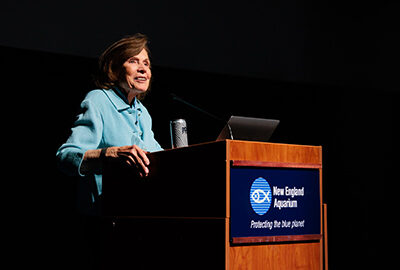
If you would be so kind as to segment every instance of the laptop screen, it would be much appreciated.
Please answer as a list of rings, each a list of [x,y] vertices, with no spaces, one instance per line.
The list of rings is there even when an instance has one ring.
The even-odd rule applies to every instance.
[[[224,140],[226,139],[239,140],[258,141],[267,142],[270,138],[280,121],[278,120],[257,118],[236,116],[231,116],[227,123],[219,135],[217,140]]]

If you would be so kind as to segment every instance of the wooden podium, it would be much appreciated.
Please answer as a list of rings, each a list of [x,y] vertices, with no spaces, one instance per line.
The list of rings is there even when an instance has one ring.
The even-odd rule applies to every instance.
[[[158,152],[149,154],[150,164],[150,175],[143,179],[135,176],[134,172],[120,164],[106,164],[103,173],[103,214],[112,220],[113,226],[109,244],[110,254],[109,263],[116,268],[133,269],[311,269],[323,269],[326,263],[324,243],[324,217],[322,201],[322,148],[318,146],[309,146],[227,140]],[[272,168],[317,170],[318,176],[317,208],[319,212],[317,221],[318,233],[301,235],[252,237],[231,237],[231,206],[236,200],[231,194],[231,171],[232,167],[247,168]],[[283,213],[280,208],[273,211]]]

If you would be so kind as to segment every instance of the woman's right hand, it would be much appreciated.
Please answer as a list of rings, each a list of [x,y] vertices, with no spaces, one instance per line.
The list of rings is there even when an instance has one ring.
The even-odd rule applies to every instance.
[[[127,145],[129,146],[115,147],[110,147],[102,149],[89,150],[85,152],[80,168],[81,174],[92,173],[97,173],[102,171],[102,159],[119,160],[126,163],[131,166],[137,169],[139,176],[144,177],[148,176],[149,172],[148,166],[150,162],[147,156],[147,152],[142,149],[136,145]]]
[[[129,165],[137,169],[140,176],[144,177],[148,176],[149,172],[148,166],[150,162],[146,154],[147,152],[142,149],[136,145],[129,145],[131,146],[114,147],[110,147],[106,148],[104,155],[105,159],[120,159],[125,162]]]

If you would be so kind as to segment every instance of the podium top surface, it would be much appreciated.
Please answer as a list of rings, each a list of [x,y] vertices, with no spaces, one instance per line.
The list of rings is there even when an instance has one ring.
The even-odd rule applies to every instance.
[[[222,140],[224,141],[208,142],[181,148],[164,150],[163,152],[185,152],[189,153],[200,149],[211,154],[220,154],[224,155],[225,160],[230,161],[272,162],[287,164],[307,164],[311,166],[320,167],[322,166],[322,147],[320,146],[301,145],[293,144],[272,143],[234,140]],[[157,151],[153,154],[157,155]]]

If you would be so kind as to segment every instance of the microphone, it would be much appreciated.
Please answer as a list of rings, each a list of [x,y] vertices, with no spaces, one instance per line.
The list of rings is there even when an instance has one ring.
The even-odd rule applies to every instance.
[[[199,107],[194,105],[187,101],[186,101],[180,97],[173,93],[170,93],[170,95],[172,98],[172,100],[177,101],[191,108],[208,116],[220,122],[227,123],[224,120],[210,113]]]
[[[224,130],[227,129],[227,132],[230,139],[233,139],[233,134],[230,126],[227,121],[224,120],[216,116],[197,106],[196,106],[185,100],[173,93],[169,93],[172,98],[172,100],[177,101],[193,109],[194,110],[199,112],[219,122],[224,124],[225,126]],[[172,128],[171,130],[171,137],[172,135]],[[186,123],[185,121],[185,125],[186,127]],[[171,139],[172,140],[173,140],[172,136]]]

